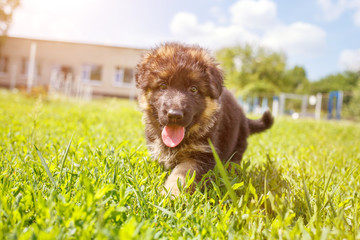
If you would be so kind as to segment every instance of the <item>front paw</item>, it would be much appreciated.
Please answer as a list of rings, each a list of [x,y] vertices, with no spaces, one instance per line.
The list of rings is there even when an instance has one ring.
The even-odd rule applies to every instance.
[[[192,181],[194,181],[196,174],[196,168],[197,170],[196,163],[193,161],[187,161],[179,164],[175,167],[170,175],[166,181],[164,185],[164,187],[168,193],[171,192],[172,197],[180,195],[181,190],[180,192],[179,185],[180,185],[185,188],[185,180],[188,173],[191,180],[190,183],[186,183],[191,185]],[[193,189],[189,187],[190,191]]]
[[[164,186],[164,188],[162,192],[165,196],[165,194],[169,194],[170,192],[171,196],[177,197],[175,196],[178,196],[180,194],[180,190],[177,184],[177,182],[174,182],[170,183],[166,182]]]
[[[184,186],[185,181],[185,177],[181,175],[175,174],[174,173],[169,176],[164,185],[164,189],[165,188],[162,193],[164,194],[168,194],[170,192],[172,196],[178,196],[180,193],[179,185],[178,184],[178,180],[180,185]]]

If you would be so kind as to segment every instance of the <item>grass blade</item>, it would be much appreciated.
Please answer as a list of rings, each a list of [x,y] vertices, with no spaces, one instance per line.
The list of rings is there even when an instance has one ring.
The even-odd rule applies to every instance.
[[[303,186],[305,194],[306,201],[311,217],[313,213],[312,214],[312,210],[310,202],[310,195],[307,187],[306,184],[304,176],[302,176],[303,184]]]
[[[165,214],[170,216],[173,217],[176,215],[172,212],[164,208],[151,203],[149,204],[152,205],[152,206],[157,208],[159,210]]]
[[[113,176],[112,183],[115,184],[117,175],[117,167],[115,164],[114,172]]]
[[[264,200],[265,214],[268,214],[268,210],[267,201],[268,197],[267,190],[267,178],[268,170],[266,170],[264,180]]]
[[[46,162],[38,148],[34,145],[35,148],[37,152],[39,157],[41,160],[43,167],[44,167],[47,174],[54,186],[56,187],[56,183],[50,171]]]
[[[322,199],[324,199],[326,193],[331,179],[333,173],[335,168],[335,167],[334,165],[330,173],[326,183],[325,186],[324,191],[322,195]]]
[[[231,199],[235,207],[237,207],[237,198],[235,193],[228,178],[227,172],[222,163],[213,145],[209,139],[209,143],[213,153],[213,155],[217,165],[222,178],[223,178],[224,183],[226,188],[229,193]]]
[[[72,136],[70,140],[64,155],[62,161],[60,171],[58,180],[58,184],[59,184],[61,180],[62,172],[65,162],[66,159],[71,145],[73,136]]]
[[[337,216],[337,214],[334,206],[332,202],[332,197],[329,193],[328,198],[330,200],[328,200],[330,204],[331,210],[334,218],[338,217]]]

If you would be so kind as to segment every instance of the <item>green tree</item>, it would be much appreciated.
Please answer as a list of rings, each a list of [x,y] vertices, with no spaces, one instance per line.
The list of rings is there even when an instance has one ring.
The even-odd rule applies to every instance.
[[[328,93],[332,91],[344,91],[343,101],[344,111],[344,115],[353,117],[358,118],[360,117],[360,72],[353,72],[347,71],[342,73],[332,74],[327,76],[323,78],[318,81],[311,83],[310,92],[314,94],[319,92],[324,93]]]
[[[308,82],[305,69],[302,67],[297,66],[289,70],[286,69],[286,58],[285,54],[271,51],[271,50],[261,47],[256,48],[249,45],[222,49],[216,53],[216,57],[221,64],[225,72],[225,82],[229,88],[236,89],[239,94],[244,95],[254,95],[277,94],[280,92],[300,92],[305,91],[308,87]]]
[[[331,91],[337,91],[337,90],[349,92],[353,91],[353,90],[357,85],[359,81],[360,73],[352,72],[347,71],[349,72],[346,72],[334,74],[329,75],[311,84],[311,92],[314,93],[320,92],[325,93],[327,93]]]
[[[7,35],[12,19],[14,11],[20,4],[20,0],[0,0],[0,49],[4,40]]]
[[[347,105],[346,104],[344,108],[346,115],[347,115],[351,116],[358,120],[360,119],[360,73],[359,75],[359,79],[357,83],[357,85],[354,89],[351,94],[351,97],[348,104]]]
[[[302,94],[308,93],[310,89],[310,83],[308,79],[307,78],[306,71],[303,67],[299,66],[295,66],[294,68],[290,69],[285,72],[285,81],[286,83],[282,91],[287,92],[293,92],[297,93]]]

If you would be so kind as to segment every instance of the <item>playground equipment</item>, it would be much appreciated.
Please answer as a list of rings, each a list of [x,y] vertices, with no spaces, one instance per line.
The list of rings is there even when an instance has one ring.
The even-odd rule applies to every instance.
[[[262,98],[261,104],[260,106],[260,102],[259,97],[253,97],[255,98],[248,97],[246,101],[245,101],[240,97],[238,100],[240,104],[243,108],[246,113],[262,114],[264,112],[269,109],[268,104],[268,98]]]
[[[293,118],[306,117],[312,117],[319,121],[321,118],[322,103],[323,93],[318,93],[312,96],[306,95],[282,93],[277,96],[273,96],[272,101],[272,114],[275,116],[282,115],[291,114]],[[239,102],[243,107],[245,112],[257,114],[261,114],[268,109],[269,98],[263,97],[260,105],[259,97],[247,97],[246,101],[239,97]],[[328,112],[327,119],[333,119],[333,109],[335,104],[335,118],[339,120],[341,119],[341,111],[343,99],[343,91],[333,91],[329,93],[328,104]],[[285,111],[286,101],[291,100],[300,100],[301,102],[300,112],[298,113],[291,109]],[[314,112],[309,112],[309,104],[312,108]],[[326,100],[327,93],[325,98]]]
[[[295,94],[281,93],[279,97],[279,114],[284,116],[285,112],[285,105],[286,99],[294,99],[301,100],[301,111],[299,115],[299,117],[309,117],[313,116],[316,120],[320,120],[321,114],[322,94],[318,92],[316,96],[303,95]],[[307,109],[308,107],[308,103],[312,104],[310,105],[315,105],[315,110],[314,114],[308,113]]]
[[[328,119],[332,119],[333,117],[332,111],[333,109],[333,103],[335,99],[335,101],[336,119],[340,120],[341,118],[341,111],[343,99],[343,92],[341,91],[333,91],[329,93],[328,108]]]
[[[272,101],[272,114],[275,116],[281,115],[285,115],[286,113],[285,109],[286,101],[290,99],[301,100],[301,109],[300,113],[294,112],[296,111],[290,112],[294,118],[303,117],[313,117],[318,120],[320,119],[321,115],[322,94],[320,92],[315,96],[304,95],[296,94],[282,93],[278,96],[273,96]],[[246,101],[243,101],[242,98],[239,98],[239,102],[247,113],[261,114],[269,108],[268,104],[269,104],[268,98],[264,97],[262,99],[261,105],[258,97],[248,97]],[[315,105],[315,109],[314,113],[308,112],[308,105]]]

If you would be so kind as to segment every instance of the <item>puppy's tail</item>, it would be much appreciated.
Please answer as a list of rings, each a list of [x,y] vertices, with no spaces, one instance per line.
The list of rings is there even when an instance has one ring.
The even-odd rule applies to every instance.
[[[248,125],[250,130],[250,134],[253,134],[261,132],[268,129],[273,125],[274,121],[274,119],[270,112],[271,111],[265,111],[261,119],[254,120],[250,119],[248,119]]]

